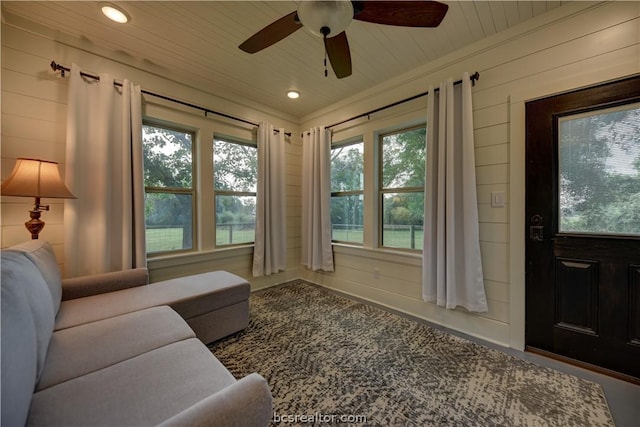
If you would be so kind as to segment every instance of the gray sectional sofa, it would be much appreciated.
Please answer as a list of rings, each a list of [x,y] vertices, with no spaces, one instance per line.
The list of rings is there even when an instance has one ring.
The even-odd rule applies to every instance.
[[[56,426],[266,426],[271,419],[272,399],[267,382],[256,372],[237,381],[204,344],[245,328],[248,323],[249,284],[242,278],[226,272],[213,272],[149,284],[146,268],[62,281],[51,244],[35,240],[2,251],[1,269],[2,353],[1,425],[5,427],[31,425]]]

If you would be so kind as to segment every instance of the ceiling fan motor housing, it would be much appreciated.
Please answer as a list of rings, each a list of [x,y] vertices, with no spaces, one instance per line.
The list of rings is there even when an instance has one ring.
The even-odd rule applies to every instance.
[[[352,21],[354,12],[353,6],[350,1],[302,1],[299,5],[297,12],[299,18],[304,28],[317,37],[325,37],[330,38],[338,35],[344,31]]]

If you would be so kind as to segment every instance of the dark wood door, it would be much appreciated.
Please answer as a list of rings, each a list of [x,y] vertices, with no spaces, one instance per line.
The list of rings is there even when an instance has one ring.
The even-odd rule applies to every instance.
[[[528,102],[526,107],[526,344],[528,349],[550,353],[640,379],[640,75],[624,79]]]

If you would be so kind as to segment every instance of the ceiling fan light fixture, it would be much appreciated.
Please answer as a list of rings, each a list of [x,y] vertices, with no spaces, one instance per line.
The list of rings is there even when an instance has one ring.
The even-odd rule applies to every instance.
[[[297,99],[300,97],[300,93],[298,91],[294,90],[291,90],[287,92],[287,97],[291,99]]]
[[[101,3],[100,5],[102,13],[108,18],[113,21],[119,23],[126,23],[129,21],[130,17],[124,10],[117,6],[113,4],[109,3]]]
[[[327,28],[331,31],[326,35],[329,38],[339,35],[348,27],[352,20],[354,11],[351,1],[339,1],[304,1],[300,2],[297,12],[299,18],[304,28],[317,37],[324,37],[323,28]]]

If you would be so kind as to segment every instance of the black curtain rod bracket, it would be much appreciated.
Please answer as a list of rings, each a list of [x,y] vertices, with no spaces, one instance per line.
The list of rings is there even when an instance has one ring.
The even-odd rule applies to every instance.
[[[229,119],[237,121],[257,127],[260,125],[248,120],[240,118],[224,113],[183,101],[163,95],[148,91],[148,90],[141,89],[141,93],[152,96],[198,110],[203,111],[206,118],[208,113],[214,114]],[[60,71],[62,77],[65,77],[65,73],[71,71],[71,69],[55,62],[56,61],[51,61],[50,66],[54,72]],[[84,77],[90,78],[99,81],[101,77],[83,72],[79,74]],[[122,86],[122,83],[114,81],[114,86]],[[291,132],[285,132],[285,136],[291,136]],[[278,128],[273,131],[279,132]]]

